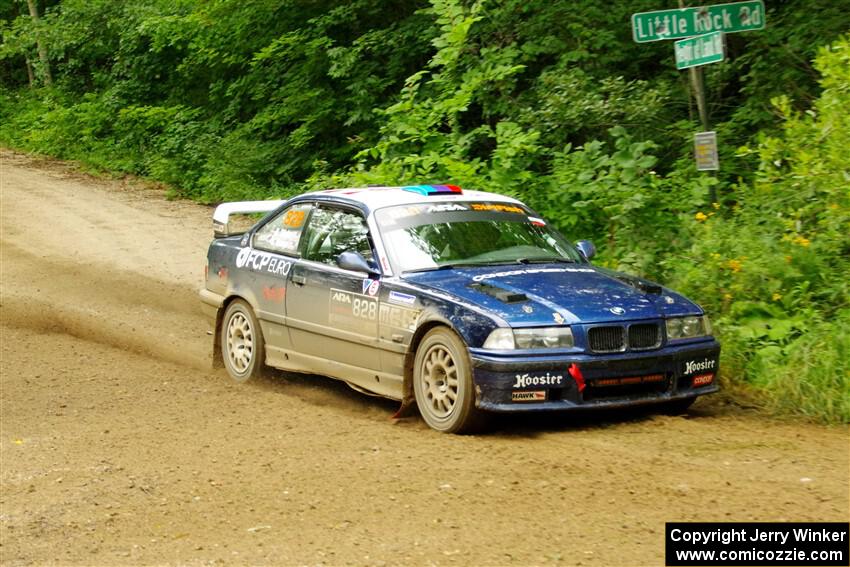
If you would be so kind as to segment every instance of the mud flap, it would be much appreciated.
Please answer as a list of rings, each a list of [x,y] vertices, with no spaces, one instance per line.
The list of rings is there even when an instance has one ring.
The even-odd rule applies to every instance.
[[[413,407],[415,407],[415,398],[406,396],[402,401],[401,405],[397,411],[391,416],[391,419],[396,420],[412,416],[414,412],[413,411]]]

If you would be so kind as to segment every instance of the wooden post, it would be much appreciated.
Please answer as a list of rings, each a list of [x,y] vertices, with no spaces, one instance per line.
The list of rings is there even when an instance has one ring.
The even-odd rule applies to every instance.
[[[34,86],[35,79],[34,76],[33,68],[28,56],[25,59],[26,66],[28,77],[29,87],[31,90]]]
[[[36,30],[36,37],[38,53],[44,76],[43,78],[46,86],[52,86],[53,81],[46,47],[41,37],[41,34],[38,28],[40,20],[35,2],[35,0],[27,0],[30,14],[31,17]]]

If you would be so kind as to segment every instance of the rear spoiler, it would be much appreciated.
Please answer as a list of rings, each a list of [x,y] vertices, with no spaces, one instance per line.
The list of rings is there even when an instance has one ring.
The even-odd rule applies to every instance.
[[[234,214],[246,214],[268,212],[275,210],[283,204],[286,200],[268,200],[266,201],[248,201],[224,203],[216,207],[213,216],[213,228],[215,237],[219,238],[241,233],[244,230],[231,230],[229,223],[230,216]]]

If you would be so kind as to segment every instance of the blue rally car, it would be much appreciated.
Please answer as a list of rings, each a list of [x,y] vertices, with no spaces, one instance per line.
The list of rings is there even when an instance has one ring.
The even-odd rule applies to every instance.
[[[265,365],[287,370],[325,375],[345,381],[357,390],[401,401],[402,410],[416,404],[424,420],[435,430],[460,433],[474,429],[486,413],[619,407],[658,402],[683,412],[698,396],[716,391],[720,344],[712,337],[709,322],[699,305],[655,283],[591,265],[595,247],[585,240],[573,245],[521,202],[504,196],[443,185],[332,190],[301,195],[290,200],[220,204],[214,215],[215,238],[208,251],[207,276],[200,298],[215,327],[214,358],[239,382],[258,375]],[[231,214],[269,213],[246,232],[232,228]]]

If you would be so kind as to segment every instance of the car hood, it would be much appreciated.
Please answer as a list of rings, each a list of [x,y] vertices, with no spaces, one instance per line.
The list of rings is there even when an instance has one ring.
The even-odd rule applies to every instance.
[[[434,290],[454,296],[462,301],[472,303],[491,312],[514,326],[534,326],[558,324],[591,323],[647,319],[702,313],[699,306],[680,295],[647,280],[586,264],[556,264],[479,266],[454,268],[407,274],[403,277],[404,281],[425,291]]]

